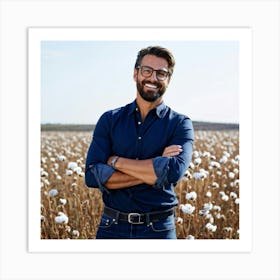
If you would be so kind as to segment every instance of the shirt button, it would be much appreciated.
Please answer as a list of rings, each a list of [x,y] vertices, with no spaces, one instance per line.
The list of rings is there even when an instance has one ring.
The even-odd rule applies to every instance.
[[[143,138],[140,136],[139,135],[138,140],[141,140]]]
[[[142,122],[138,121],[138,125],[141,125],[141,123]]]
[[[134,109],[137,111],[138,111],[138,108]]]

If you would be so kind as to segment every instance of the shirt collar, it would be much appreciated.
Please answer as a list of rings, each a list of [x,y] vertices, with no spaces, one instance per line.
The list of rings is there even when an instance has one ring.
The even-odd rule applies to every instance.
[[[161,104],[156,107],[156,111],[157,115],[159,118],[163,118],[165,115],[167,111],[167,107],[163,101]]]
[[[163,101],[161,104],[157,106],[154,110],[155,110],[157,115],[159,118],[163,118],[165,116],[167,107]],[[133,102],[129,104],[128,113],[130,115],[137,110],[138,110],[138,107],[135,99]]]
[[[128,114],[130,115],[135,111],[138,106],[137,105],[136,100],[135,99],[133,102],[129,104],[128,110]]]

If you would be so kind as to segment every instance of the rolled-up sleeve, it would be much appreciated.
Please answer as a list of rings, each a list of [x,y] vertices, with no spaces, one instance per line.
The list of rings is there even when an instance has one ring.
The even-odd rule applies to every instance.
[[[107,160],[111,154],[111,142],[109,134],[109,118],[108,113],[104,113],[101,117],[97,123],[94,132],[92,140],[87,155],[86,163],[85,182],[88,187],[99,188],[101,192],[105,191],[108,193],[110,192],[105,186],[106,183],[115,171],[112,167],[106,164]]]
[[[194,134],[192,122],[189,118],[185,117],[183,120],[179,121],[169,145],[181,145],[183,150],[178,156],[168,157],[160,156],[152,159],[155,172],[157,176],[157,179],[153,187],[157,189],[162,188],[169,184],[176,184],[183,176],[189,167],[192,156],[193,143],[194,139]]]

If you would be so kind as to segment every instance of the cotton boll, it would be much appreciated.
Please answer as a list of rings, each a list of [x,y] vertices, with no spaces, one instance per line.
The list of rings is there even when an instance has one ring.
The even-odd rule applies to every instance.
[[[50,184],[50,183],[47,178],[46,180],[45,178],[44,183],[45,185],[49,186]]]
[[[48,177],[49,176],[48,172],[47,172],[43,170],[42,172],[41,170],[41,177]]]
[[[213,208],[214,211],[219,211],[217,212],[221,211],[221,207],[219,205],[215,205]]]
[[[196,238],[192,235],[189,235],[185,238],[188,240],[194,240]]]
[[[236,193],[234,192],[230,192],[230,197],[236,199],[238,197]]]
[[[224,195],[224,197],[223,195],[221,199],[224,201],[228,201],[229,200],[229,196],[228,195]]]
[[[206,227],[209,231],[214,232],[217,230],[217,226],[210,223],[208,223],[207,222]]]
[[[75,236],[79,237],[80,234],[78,230],[73,230],[72,233],[73,236]]]
[[[57,195],[58,195],[58,190],[56,189],[52,189],[48,192],[49,196],[53,197]]]
[[[229,233],[232,232],[233,229],[230,227],[224,227],[223,230]]]
[[[236,168],[232,171],[236,174],[238,174],[239,173],[239,169]]]
[[[193,173],[192,177],[196,180],[198,180],[202,179],[202,174],[200,172],[197,172]]]
[[[209,203],[205,203],[204,206],[205,207],[201,210],[199,210],[199,215],[206,215],[204,216],[208,215],[210,210],[212,210],[213,206],[213,205],[210,201]]]
[[[224,191],[220,191],[219,193],[222,197],[223,195],[224,197],[225,193]]]
[[[79,175],[82,171],[82,168],[78,166],[74,168],[73,171],[77,174]]]
[[[195,167],[195,165],[191,162],[190,161],[189,167],[190,169],[194,169]]]
[[[186,194],[186,199],[189,200],[196,200],[197,196],[197,193],[194,191],[190,192]]]
[[[199,156],[199,152],[198,151],[194,151],[193,153],[193,157],[196,158],[200,157]]]
[[[59,212],[58,214],[59,215],[55,217],[55,222],[58,223],[63,223],[67,224],[69,219],[63,212]]]
[[[73,173],[73,171],[71,170],[66,170],[66,174],[67,176],[71,176]]]
[[[65,161],[66,159],[67,158],[63,155],[58,155],[59,162],[60,161]]]
[[[230,154],[228,152],[224,151],[223,152],[224,156],[228,158],[230,157]]]
[[[209,197],[209,199],[212,195],[213,194],[209,191],[207,191],[206,196],[207,197]]]
[[[209,203],[205,203],[204,205],[204,209],[207,210],[211,210],[213,207],[213,205],[210,201]]]
[[[192,176],[189,170],[188,169],[184,175],[183,180],[185,176],[187,179],[191,179],[192,177]]]
[[[220,168],[221,167],[220,163],[215,161],[211,161],[210,163],[210,167],[211,166],[215,168]]]
[[[60,198],[59,201],[62,205],[66,205],[67,201],[66,199]]]
[[[224,155],[220,160],[219,162],[222,164],[226,163],[228,161],[228,157],[227,157]]]
[[[194,172],[192,176],[193,176],[193,178],[197,180],[204,179],[208,176],[208,172],[203,169],[200,169],[200,172]]]
[[[178,224],[183,224],[183,218],[179,217],[178,217],[176,221]]]
[[[75,170],[78,166],[79,165],[75,162],[69,162],[68,165],[68,167],[66,168],[71,169],[74,171],[75,171]]]
[[[210,158],[211,154],[208,152],[204,152],[202,156],[206,158]]]
[[[235,204],[237,204],[237,206],[240,202],[240,199],[238,198],[236,199],[235,200]]]
[[[194,212],[195,208],[195,207],[190,204],[185,204],[183,205],[184,204],[180,205],[180,208],[183,213],[188,214],[192,214]]]
[[[219,188],[219,184],[217,182],[213,182],[212,185],[213,188]]]

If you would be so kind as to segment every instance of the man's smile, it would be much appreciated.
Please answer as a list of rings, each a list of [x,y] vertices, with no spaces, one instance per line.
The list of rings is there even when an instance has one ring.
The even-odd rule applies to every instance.
[[[150,83],[145,83],[144,85],[149,88],[153,89],[157,89],[159,87],[157,85]]]

